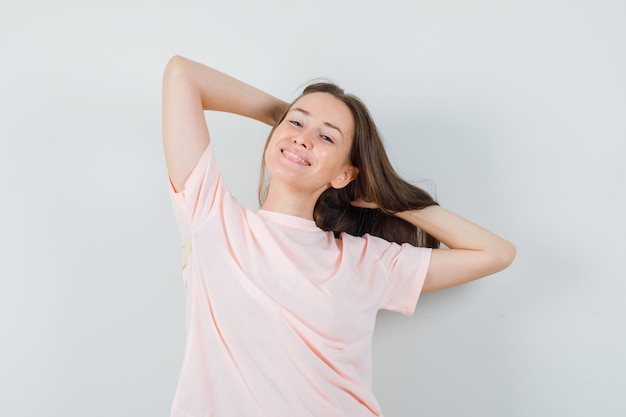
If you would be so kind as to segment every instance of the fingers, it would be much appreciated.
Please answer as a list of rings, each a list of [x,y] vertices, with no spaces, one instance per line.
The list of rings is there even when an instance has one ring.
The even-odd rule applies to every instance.
[[[379,208],[377,204],[376,203],[364,200],[361,198],[357,198],[357,199],[351,202],[351,205],[356,207],[372,209],[376,209]]]

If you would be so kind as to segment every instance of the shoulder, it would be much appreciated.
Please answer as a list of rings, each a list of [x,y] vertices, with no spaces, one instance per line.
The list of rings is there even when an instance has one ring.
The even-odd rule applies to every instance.
[[[394,242],[391,242],[379,237],[369,234],[365,234],[361,236],[357,236],[342,232],[338,238],[341,242],[341,245],[344,249],[344,251],[360,251],[366,254],[372,255],[395,249],[396,250],[400,250],[401,246]]]
[[[385,246],[390,246],[394,245],[399,246],[397,243],[389,241],[380,237],[367,233],[360,236],[356,236],[342,231],[338,239],[342,240],[346,244],[362,245]]]
[[[408,243],[399,244],[395,242],[391,242],[379,237],[368,234],[361,236],[355,236],[345,233],[340,234],[341,244],[344,254],[349,255],[358,256],[359,262],[381,262],[389,266],[393,266],[398,262],[404,262],[404,259],[410,261],[418,259],[422,260],[431,256],[432,248],[418,247]]]

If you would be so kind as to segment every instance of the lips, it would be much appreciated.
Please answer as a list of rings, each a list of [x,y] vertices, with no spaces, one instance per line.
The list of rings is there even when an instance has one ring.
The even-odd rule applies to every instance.
[[[282,154],[289,160],[298,164],[306,166],[310,166],[310,164],[303,156],[296,152],[292,150],[286,148],[281,150]]]

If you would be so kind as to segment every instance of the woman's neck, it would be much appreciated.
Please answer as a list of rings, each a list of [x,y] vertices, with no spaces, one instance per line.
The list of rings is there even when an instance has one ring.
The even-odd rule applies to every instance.
[[[319,195],[313,195],[309,193],[298,193],[291,190],[279,190],[279,187],[274,187],[270,186],[268,190],[267,197],[261,207],[262,210],[271,211],[294,216],[304,218],[309,220],[313,220],[313,211]]]

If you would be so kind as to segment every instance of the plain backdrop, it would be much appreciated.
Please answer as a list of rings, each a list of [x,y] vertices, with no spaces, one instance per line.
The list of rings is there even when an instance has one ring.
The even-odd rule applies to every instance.
[[[471,284],[422,296],[413,317],[381,312],[374,340],[375,391],[387,417],[453,417],[626,416],[626,221],[626,3],[620,0],[443,0],[409,1],[318,0],[142,1],[1,0],[0,11],[0,175],[2,187],[0,227],[0,415],[32,417],[168,416],[182,358],[184,338],[184,292],[180,278],[179,238],[169,202],[160,128],[161,75],[168,58],[176,53],[206,63],[287,100],[294,99],[305,82],[318,77],[332,79],[367,102],[383,134],[389,154],[400,173],[433,191],[442,205],[501,234],[518,245],[518,257],[509,270]],[[206,114],[227,184],[243,204],[255,209],[260,152],[269,127],[230,115]]]

